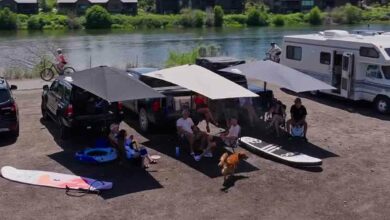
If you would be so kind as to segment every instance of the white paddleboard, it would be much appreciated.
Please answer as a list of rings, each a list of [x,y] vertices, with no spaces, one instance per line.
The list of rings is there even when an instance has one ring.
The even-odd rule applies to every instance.
[[[270,144],[259,139],[254,138],[250,137],[241,137],[240,142],[250,149],[272,156],[276,158],[293,164],[309,166],[312,166],[321,165],[323,160],[316,158],[297,152],[291,152],[284,149],[280,146],[272,144]]]
[[[97,191],[102,190],[111,189],[113,185],[112,182],[107,182],[99,181],[94,179],[88,178],[72,175],[52,172],[32,170],[22,170],[9,166],[5,166],[1,168],[1,175],[6,179],[17,182],[34,185],[43,186],[67,189],[65,188],[80,190],[84,190]]]

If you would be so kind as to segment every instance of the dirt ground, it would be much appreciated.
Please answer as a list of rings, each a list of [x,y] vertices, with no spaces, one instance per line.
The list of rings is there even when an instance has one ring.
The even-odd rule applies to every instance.
[[[68,196],[63,190],[20,184],[0,178],[0,219],[206,219],[389,219],[390,213],[390,116],[381,116],[373,113],[367,104],[353,103],[324,96],[314,98],[310,96],[303,97],[303,103],[308,108],[309,144],[290,142],[282,138],[278,140],[264,133],[260,125],[255,129],[244,129],[243,134],[255,135],[263,139],[292,147],[309,155],[323,159],[323,166],[315,168],[297,168],[250,153],[248,160],[240,164],[237,175],[223,186],[217,163],[217,158],[207,159],[196,162],[184,153],[179,158],[175,158],[174,153],[176,144],[174,136],[158,132],[140,137],[153,154],[160,154],[162,158],[146,172],[137,168],[123,169],[114,164],[100,165],[91,165],[81,164],[74,159],[74,152],[90,145],[93,138],[86,133],[65,142],[58,139],[58,130],[52,123],[42,121],[40,111],[40,90],[16,91],[21,119],[21,136],[16,140],[8,139],[4,135],[0,136],[0,166],[10,165],[22,169],[44,170],[85,176],[114,182],[114,188],[100,195]],[[293,102],[294,97],[277,89],[274,94],[289,106]],[[222,154],[222,149],[216,155]]]

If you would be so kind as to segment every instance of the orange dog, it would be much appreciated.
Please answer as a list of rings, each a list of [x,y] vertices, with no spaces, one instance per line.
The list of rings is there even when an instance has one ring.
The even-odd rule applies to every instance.
[[[222,168],[221,172],[224,177],[224,180],[226,180],[228,175],[233,175],[238,164],[240,160],[245,160],[249,157],[244,153],[234,153],[230,155],[227,154],[229,153],[224,153],[221,157],[218,166]]]

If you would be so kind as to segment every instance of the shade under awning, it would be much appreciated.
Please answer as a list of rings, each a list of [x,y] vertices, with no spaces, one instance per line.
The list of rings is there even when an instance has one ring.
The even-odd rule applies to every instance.
[[[70,83],[79,87],[97,96],[110,102],[133,100],[149,98],[157,98],[165,96],[156,91],[152,88],[142,82],[128,74],[125,71],[110,67],[103,66],[101,67],[97,67],[77,72],[67,76],[60,76]]]
[[[209,70],[197,65],[183,65],[179,66],[160,70],[145,74],[147,76],[155,78],[169,82],[188,89],[200,94],[211,99],[226,99],[230,98],[251,97],[257,97],[258,95],[221,76]]]
[[[312,91],[321,90],[331,90],[335,88],[319,80],[305,74],[292,68],[270,61],[257,61],[248,63],[230,67],[222,69],[221,71],[238,74],[245,75],[248,81],[255,83],[258,81],[270,83],[290,90],[296,92]]]

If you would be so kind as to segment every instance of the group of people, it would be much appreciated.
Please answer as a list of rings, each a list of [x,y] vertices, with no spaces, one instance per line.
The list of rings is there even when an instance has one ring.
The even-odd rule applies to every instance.
[[[307,111],[304,105],[302,105],[302,101],[300,98],[296,98],[293,104],[290,109],[291,118],[285,122],[286,116],[286,106],[280,101],[275,99],[271,108],[267,113],[267,118],[265,119],[269,121],[270,127],[275,130],[277,137],[279,137],[283,127],[286,132],[292,136],[301,136],[307,141],[306,137],[308,126],[306,120]],[[295,130],[299,130],[300,134],[296,134]]]
[[[200,128],[194,124],[193,120],[190,117],[190,111],[186,109],[182,111],[182,117],[177,120],[176,124],[177,130],[179,137],[188,141],[190,148],[190,154],[197,162],[203,157],[213,157],[213,152],[217,145],[217,138],[209,134],[210,130],[204,131],[200,130]],[[225,142],[226,146],[231,144],[238,139],[241,129],[236,118],[231,118],[229,122],[229,130],[223,133],[219,136],[221,140]],[[198,155],[195,154],[195,150],[201,151],[202,153]],[[196,149],[195,144],[200,144]]]
[[[134,160],[141,159],[141,168],[148,168],[150,164],[156,164],[157,162],[153,159],[151,157],[147,150],[144,146],[139,145],[133,135],[129,135],[125,129],[120,129],[120,125],[115,123],[110,125],[110,132],[108,138],[110,145],[116,149],[118,153],[119,165],[126,167],[130,164],[130,160]]]

